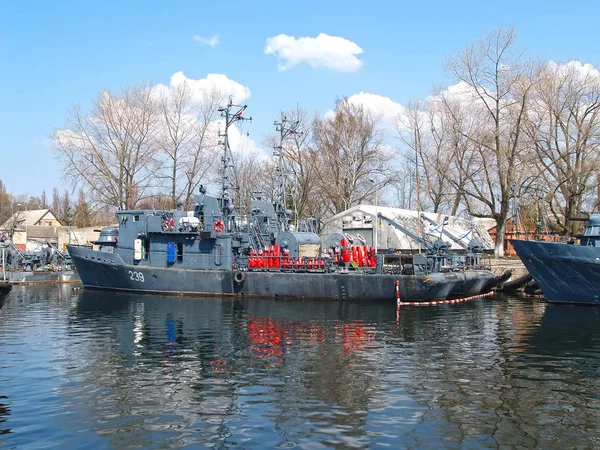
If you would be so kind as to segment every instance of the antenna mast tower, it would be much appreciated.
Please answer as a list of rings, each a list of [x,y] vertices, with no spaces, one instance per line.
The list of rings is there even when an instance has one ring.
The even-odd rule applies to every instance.
[[[276,169],[278,180],[278,190],[276,204],[276,212],[280,231],[287,231],[289,227],[288,222],[289,216],[293,214],[296,221],[298,221],[295,198],[288,190],[288,181],[289,173],[287,169],[283,145],[285,140],[293,136],[299,136],[303,135],[303,131],[298,131],[299,120],[288,120],[286,115],[282,114],[282,118],[280,122],[274,121],[275,130],[280,132],[280,136],[279,145],[274,147],[273,155],[278,157]],[[287,200],[290,196],[292,211],[287,209]]]
[[[229,145],[228,130],[230,126],[239,121],[252,121],[252,117],[246,118],[242,116],[248,105],[234,105],[231,95],[229,101],[226,107],[220,107],[218,110],[225,119],[225,133],[219,133],[219,137],[223,137],[223,141],[219,141],[219,145],[223,145],[223,155],[221,159],[222,164],[221,169],[222,183],[220,197],[220,205],[222,213],[226,216],[231,214],[234,208],[231,204],[230,192],[231,188],[231,181],[230,179],[233,174],[233,165],[231,149]]]

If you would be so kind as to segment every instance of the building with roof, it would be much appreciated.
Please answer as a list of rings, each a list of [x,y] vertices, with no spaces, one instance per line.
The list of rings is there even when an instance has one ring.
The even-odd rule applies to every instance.
[[[41,210],[22,211],[18,211],[0,226],[0,233],[4,233],[8,234],[19,251],[34,250],[45,245],[49,242],[64,251],[67,243],[72,242],[82,244],[96,240],[100,234],[94,227],[78,228],[69,227],[57,218],[55,214],[49,209],[39,209]]]
[[[0,232],[4,232],[11,236],[14,243],[20,251],[24,251],[30,247],[34,248],[47,241],[49,241],[55,245],[58,245],[58,228],[62,228],[65,224],[61,222],[51,210],[47,208],[46,209],[28,210],[15,212],[6,222],[0,226]]]
[[[65,224],[61,222],[51,210],[47,208],[45,209],[18,211],[13,214],[0,228],[4,230],[15,229],[24,229],[29,226],[64,226]]]
[[[375,246],[375,231],[377,235],[377,246],[380,253],[390,249],[408,251],[417,251],[423,247],[414,237],[423,237],[427,240],[432,241],[441,237],[454,250],[464,250],[470,239],[474,237],[483,245],[484,250],[493,250],[494,242],[488,233],[489,221],[481,220],[474,218],[468,219],[460,217],[428,212],[421,212],[421,220],[419,225],[417,211],[388,207],[360,204],[336,215],[326,221],[321,231],[322,238],[326,239],[330,234],[341,231],[355,237],[359,235],[364,238],[368,246]],[[376,219],[378,212],[392,220]],[[393,222],[400,226],[394,226]]]
[[[530,240],[534,240],[550,242],[560,242],[566,240],[567,236],[562,236],[557,233],[552,233],[547,229],[542,232],[542,230],[538,229],[537,225],[528,221],[520,221],[518,227],[516,222],[512,219],[508,219],[505,228],[503,245],[504,251],[504,256],[517,256],[514,248],[510,242],[511,239]],[[497,228],[495,224],[489,229],[489,233],[494,242],[496,242],[497,236]]]

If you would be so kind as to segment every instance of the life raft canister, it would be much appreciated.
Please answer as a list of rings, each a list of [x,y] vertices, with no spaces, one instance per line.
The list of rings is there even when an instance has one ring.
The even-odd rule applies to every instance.
[[[218,233],[220,233],[224,231],[225,227],[224,223],[221,219],[217,219],[214,223],[213,226],[214,230]]]

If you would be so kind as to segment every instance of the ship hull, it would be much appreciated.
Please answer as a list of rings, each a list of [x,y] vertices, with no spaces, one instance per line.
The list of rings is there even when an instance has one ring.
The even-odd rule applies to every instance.
[[[0,280],[0,308],[2,308],[3,307],[7,297],[10,292],[12,288],[12,283]]]
[[[118,255],[95,251],[80,247],[71,247],[70,254],[85,288],[183,295],[255,296],[261,297],[314,298],[384,300],[396,299],[396,281],[400,281],[400,298],[404,301],[427,301],[475,295],[489,291],[494,280],[494,275],[487,271],[436,273],[424,276],[366,274],[357,272],[341,273],[325,273],[313,272],[297,273],[270,271],[251,271],[243,272],[212,270],[192,270],[173,267],[166,268],[125,264]]]
[[[600,305],[600,247],[572,245],[559,243],[517,240],[510,240],[517,254],[542,291],[543,295],[549,302],[591,304]]]
[[[6,279],[16,285],[45,284],[76,283],[80,281],[78,276],[74,271],[68,270],[70,271],[38,271],[40,272],[32,271],[14,271],[16,272],[8,271],[6,273]]]

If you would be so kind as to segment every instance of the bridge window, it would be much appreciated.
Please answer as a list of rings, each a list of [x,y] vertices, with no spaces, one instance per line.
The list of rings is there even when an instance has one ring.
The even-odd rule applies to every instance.
[[[183,261],[183,243],[177,243],[177,262],[180,263]]]

